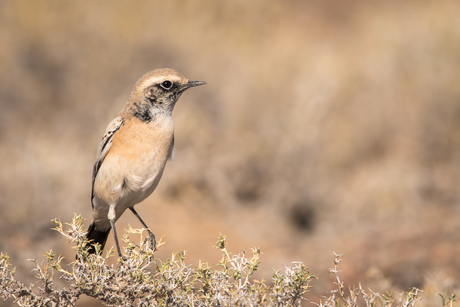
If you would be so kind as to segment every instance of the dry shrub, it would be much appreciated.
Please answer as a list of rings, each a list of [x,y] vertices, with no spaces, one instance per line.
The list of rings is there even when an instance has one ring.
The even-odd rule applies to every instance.
[[[308,269],[302,262],[295,262],[281,270],[274,271],[271,283],[251,278],[260,265],[259,259],[261,252],[259,248],[253,248],[251,256],[245,253],[233,254],[227,250],[226,237],[220,234],[215,246],[222,251],[222,256],[217,265],[211,266],[207,263],[201,263],[195,268],[185,262],[187,252],[183,251],[173,254],[171,258],[165,261],[155,258],[147,238],[143,236],[144,229],[129,229],[123,238],[127,245],[124,256],[118,260],[116,265],[109,265],[108,260],[113,254],[113,249],[108,250],[104,257],[98,254],[88,254],[89,243],[85,237],[82,217],[76,214],[66,230],[58,219],[54,220],[58,232],[72,242],[76,242],[76,259],[69,270],[62,268],[61,263],[63,258],[50,251],[44,254],[45,258],[41,263],[31,259],[36,265],[35,276],[38,280],[36,289],[15,279],[10,257],[2,253],[0,257],[0,276],[1,294],[5,300],[11,298],[20,306],[73,306],[82,294],[96,298],[108,306],[278,306],[299,306],[308,300],[305,297],[315,276],[309,273]],[[336,287],[323,302],[313,303],[321,307],[350,306],[399,306],[408,307],[415,306],[421,299],[421,290],[414,288],[397,298],[391,293],[381,294],[359,287],[347,290],[340,278],[338,264],[342,261],[341,255],[335,254],[334,267],[330,272],[336,276]],[[453,305],[455,295],[448,297],[445,292],[442,296],[442,306]],[[69,284],[61,288],[56,286],[55,279],[57,275]],[[136,245],[129,235],[139,236],[139,241]],[[165,244],[160,241],[159,246]],[[100,246],[96,245],[97,252]]]

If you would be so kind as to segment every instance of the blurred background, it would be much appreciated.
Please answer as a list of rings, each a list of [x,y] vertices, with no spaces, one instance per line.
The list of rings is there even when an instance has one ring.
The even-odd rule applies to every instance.
[[[136,208],[155,234],[168,242],[155,256],[167,260],[173,251],[188,250],[188,262],[195,267],[200,259],[216,265],[221,253],[212,247],[220,231],[228,237],[229,250],[236,254],[260,246],[264,254],[258,277],[270,281],[272,268],[280,269],[294,261],[303,261],[320,280],[315,281],[309,299],[318,299],[333,288],[333,276],[327,272],[333,266],[334,252],[343,254],[342,272],[345,283],[379,291],[402,291],[414,286],[421,287],[427,296],[458,288],[460,277],[460,29],[459,0],[426,1],[240,1],[115,1],[107,2],[25,1],[0,1],[0,251],[10,254],[17,269],[16,277],[27,283],[33,281],[29,258],[40,258],[49,249],[66,257],[66,264],[74,260],[72,245],[52,229],[54,217],[68,223],[76,212],[91,221],[90,193],[92,168],[105,127],[123,106],[138,78],[149,70],[170,66],[192,80],[204,80],[209,84],[184,93],[174,111],[176,158],[169,162],[156,192]],[[117,223],[121,233],[129,225],[140,228],[140,224],[129,211]],[[79,306],[101,306],[92,299],[83,299]],[[440,305],[439,301],[424,300],[423,305]],[[115,243],[110,235],[107,247]],[[12,302],[0,302],[0,306],[9,306]]]

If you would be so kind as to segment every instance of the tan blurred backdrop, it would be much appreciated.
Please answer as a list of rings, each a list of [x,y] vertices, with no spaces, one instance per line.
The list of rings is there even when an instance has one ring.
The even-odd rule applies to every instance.
[[[312,296],[326,295],[333,282],[328,270],[333,265],[333,251],[344,254],[343,271],[345,282],[382,291],[420,287],[427,292],[456,287],[460,277],[460,64],[460,1],[446,1],[131,1],[0,1],[0,251],[9,253],[18,269],[17,278],[30,283],[33,265],[24,259],[39,257],[49,248],[73,261],[73,246],[51,229],[53,217],[69,221],[75,212],[91,220],[90,191],[92,165],[105,127],[121,108],[139,76],[154,68],[171,67],[192,80],[207,80],[208,85],[189,91],[180,100],[173,114],[176,130],[176,158],[169,163],[157,191],[137,208],[154,233],[168,242],[156,256],[166,260],[174,251],[188,250],[190,264],[197,265],[199,260],[217,263],[220,253],[212,247],[220,231],[228,237],[230,251],[237,253],[259,245],[264,253],[258,278],[270,279],[272,269],[301,260],[321,279],[313,283]],[[128,211],[118,222],[119,229],[141,226]],[[94,302],[86,299],[80,306]],[[107,246],[114,245],[111,235]]]

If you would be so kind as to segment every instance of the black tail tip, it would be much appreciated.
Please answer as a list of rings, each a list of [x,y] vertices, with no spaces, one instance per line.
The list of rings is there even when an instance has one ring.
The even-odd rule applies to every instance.
[[[89,241],[90,241],[90,247],[87,251],[91,254],[95,254],[96,250],[94,244],[97,244],[96,243],[100,245],[100,251],[102,251],[103,250],[110,232],[111,228],[106,229],[108,230],[103,231],[97,230],[95,226],[95,225],[94,221],[89,227],[86,236]]]

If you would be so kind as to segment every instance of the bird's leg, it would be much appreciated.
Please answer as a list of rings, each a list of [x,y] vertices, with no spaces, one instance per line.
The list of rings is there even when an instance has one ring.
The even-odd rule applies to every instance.
[[[145,228],[146,228],[149,234],[150,241],[153,251],[156,251],[156,240],[155,235],[151,232],[149,228],[136,211],[133,207],[128,208],[133,212],[133,214],[137,217],[144,227]]]
[[[115,220],[116,216],[115,209],[115,205],[111,205],[109,210],[108,217],[110,223],[113,230],[114,237],[118,254],[121,259],[122,255],[118,240],[115,225]]]

